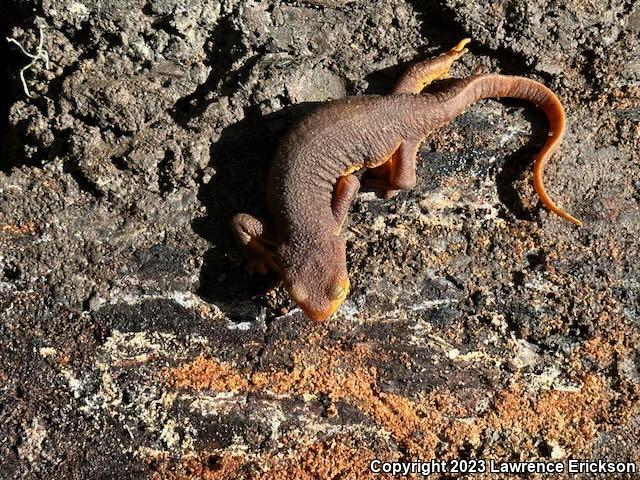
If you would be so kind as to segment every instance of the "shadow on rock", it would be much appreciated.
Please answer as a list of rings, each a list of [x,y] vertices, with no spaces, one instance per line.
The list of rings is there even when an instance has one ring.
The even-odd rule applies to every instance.
[[[496,177],[497,191],[500,201],[517,219],[531,221],[538,217],[539,208],[529,209],[522,203],[521,195],[516,188],[516,182],[524,176],[526,171],[532,170],[535,155],[539,152],[548,136],[548,126],[543,113],[536,110],[530,103],[517,100],[503,100],[502,103],[509,106],[524,106],[523,116],[532,126],[532,133],[524,146],[505,156],[501,168]],[[557,152],[551,160],[558,157]]]
[[[268,287],[277,284],[278,278],[274,273],[264,276],[247,274],[241,264],[241,258],[230,228],[230,219],[234,214],[243,212],[269,219],[265,195],[265,180],[270,163],[276,151],[279,139],[296,121],[315,107],[316,103],[301,103],[265,116],[252,111],[247,111],[245,119],[224,129],[219,140],[211,148],[211,165],[216,172],[209,183],[201,185],[198,198],[207,209],[207,215],[193,221],[194,231],[212,244],[212,248],[205,254],[198,293],[203,298],[219,306],[230,318],[241,317],[246,313],[247,300],[252,299],[260,305],[265,305],[266,299],[260,297]]]

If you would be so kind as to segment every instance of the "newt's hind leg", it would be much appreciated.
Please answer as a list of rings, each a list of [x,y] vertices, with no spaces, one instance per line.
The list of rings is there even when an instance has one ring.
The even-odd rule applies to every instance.
[[[247,214],[237,214],[232,218],[231,225],[234,235],[242,250],[243,255],[246,261],[245,267],[250,274],[256,271],[262,274],[266,274],[269,269],[279,271],[274,260],[274,252],[275,242],[270,232],[271,228],[267,223],[257,218]]]
[[[414,188],[416,184],[416,157],[420,141],[404,141],[392,155],[390,159],[378,167],[367,170],[363,179],[363,184],[367,187],[377,191],[378,195],[386,199],[392,198],[401,190],[406,190]]]
[[[469,51],[464,46],[471,41],[469,38],[465,38],[449,51],[434,58],[415,64],[406,71],[394,86],[393,93],[419,93],[429,84],[433,81],[448,76],[449,71],[454,61]]]
[[[356,176],[350,174],[339,177],[334,189],[331,205],[332,211],[338,224],[338,233],[341,230],[350,207],[360,187],[360,182]]]
[[[387,199],[396,195],[400,189],[412,189],[416,184],[416,155],[420,142],[404,141],[385,163],[366,172],[363,182],[365,186],[378,191],[379,195]],[[433,81],[447,76],[454,61],[469,51],[465,46],[470,42],[470,38],[465,38],[447,52],[436,57],[416,64],[407,70],[394,86],[393,93],[419,93],[429,84]]]

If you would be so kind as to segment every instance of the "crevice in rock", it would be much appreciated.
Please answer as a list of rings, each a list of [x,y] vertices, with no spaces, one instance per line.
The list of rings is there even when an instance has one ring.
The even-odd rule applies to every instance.
[[[184,128],[188,128],[189,121],[202,115],[207,108],[213,101],[210,97],[213,92],[217,93],[216,97],[231,95],[243,81],[249,73],[266,52],[258,46],[252,55],[244,60],[238,68],[232,69],[234,63],[246,56],[247,52],[243,46],[242,33],[234,25],[230,15],[221,19],[209,38],[218,40],[214,43],[209,56],[211,70],[206,80],[191,93],[182,97],[176,102],[170,113],[175,122]]]
[[[66,161],[63,167],[63,171],[71,176],[77,184],[79,189],[91,195],[97,199],[102,198],[104,195],[98,186],[90,179],[84,173],[78,166],[69,161]]]
[[[173,186],[171,170],[171,166],[175,159],[175,153],[171,150],[166,150],[165,154],[163,158],[158,164],[158,185],[160,194],[164,196],[173,190]]]
[[[20,163],[20,144],[19,129],[9,124],[9,113],[11,105],[19,98],[24,95],[19,78],[19,70],[28,61],[21,52],[6,41],[6,37],[10,37],[12,29],[18,26],[28,27],[33,21],[33,13],[26,3],[10,0],[3,6],[2,17],[0,24],[0,56],[5,59],[0,75],[0,157],[4,160],[0,160],[0,171],[7,172]]]

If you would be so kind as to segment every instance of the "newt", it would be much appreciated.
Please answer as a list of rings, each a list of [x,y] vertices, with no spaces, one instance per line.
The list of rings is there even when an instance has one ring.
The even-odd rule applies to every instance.
[[[399,190],[412,189],[416,184],[416,156],[420,145],[430,133],[449,122],[476,101],[487,98],[515,98],[530,102],[545,113],[549,123],[549,137],[535,159],[533,169],[534,188],[542,203],[552,212],[577,225],[581,222],[556,206],[546,193],[543,182],[543,168],[561,142],[565,128],[565,116],[563,106],[555,94],[541,83],[524,77],[495,74],[483,74],[454,80],[443,90],[431,93],[420,93],[432,81],[447,77],[452,64],[469,50],[465,47],[471,39],[464,39],[446,53],[416,64],[407,70],[396,83],[391,94],[383,96],[371,95],[349,97],[325,103],[293,126],[280,143],[270,167],[267,179],[267,206],[271,216],[271,222],[243,213],[235,215],[231,222],[233,232],[243,252],[248,270],[264,273],[271,269],[280,273],[284,286],[292,298],[311,319],[318,321],[326,319],[338,309],[348,295],[350,286],[346,263],[346,244],[339,234],[361,183],[354,173],[365,168],[362,183],[386,198],[392,198]]]

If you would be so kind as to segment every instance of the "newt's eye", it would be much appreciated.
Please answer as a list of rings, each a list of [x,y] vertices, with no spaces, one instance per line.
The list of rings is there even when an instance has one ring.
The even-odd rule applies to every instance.
[[[332,287],[329,293],[330,298],[335,300],[341,298],[346,295],[346,287],[345,285],[336,283]]]

